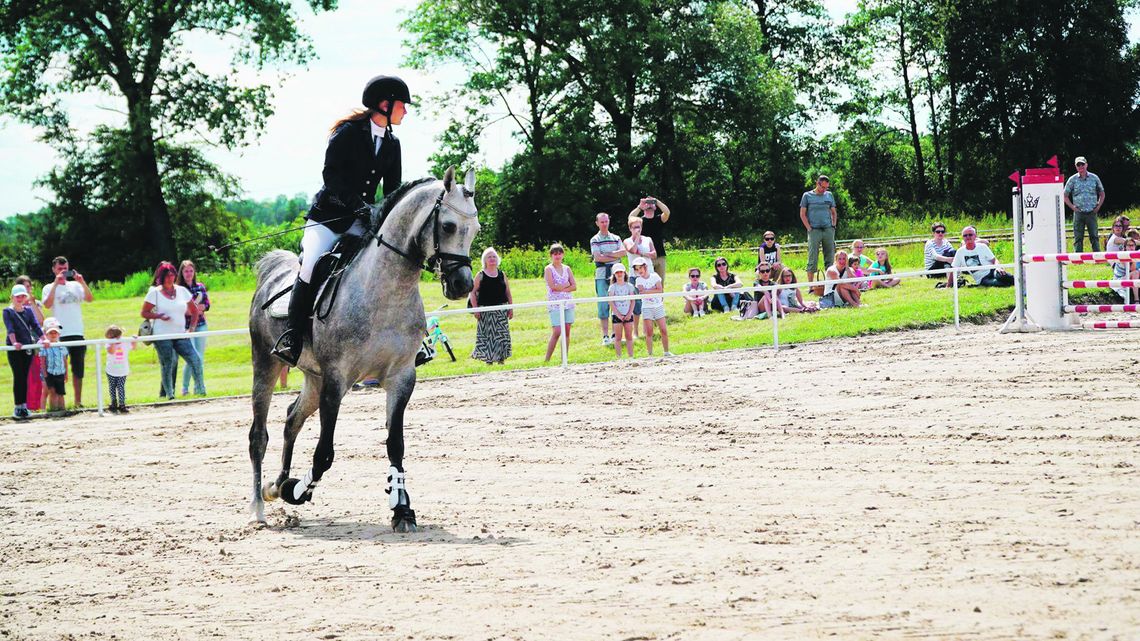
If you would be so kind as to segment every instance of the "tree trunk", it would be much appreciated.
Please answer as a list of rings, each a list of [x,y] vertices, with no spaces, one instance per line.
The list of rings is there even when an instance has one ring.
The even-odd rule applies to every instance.
[[[924,51],[922,55],[926,76],[928,104],[930,111],[931,132],[934,150],[936,169],[938,180],[937,184],[943,198],[946,194],[946,186],[945,173],[943,169],[943,162],[940,136],[935,99],[935,84],[927,53]]]
[[[176,253],[169,210],[163,194],[161,178],[158,166],[152,124],[152,114],[149,97],[128,96],[128,123],[131,145],[131,165],[135,167],[136,196],[139,208],[147,219],[147,234],[150,242],[149,255],[151,259],[175,262],[180,260]]]
[[[925,183],[925,173],[923,156],[918,128],[917,118],[914,106],[914,91],[909,76],[908,64],[909,62],[906,49],[905,11],[900,9],[898,15],[899,37],[899,63],[902,75],[905,97],[907,104],[909,122],[912,144],[915,154],[916,172],[915,189],[916,201],[923,204],[926,200]]]

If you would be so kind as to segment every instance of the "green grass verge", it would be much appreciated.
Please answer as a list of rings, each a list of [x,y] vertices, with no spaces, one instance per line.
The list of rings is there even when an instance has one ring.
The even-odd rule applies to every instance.
[[[787,344],[900,329],[928,327],[953,322],[953,298],[950,290],[934,289],[934,280],[909,278],[896,288],[873,290],[865,295],[866,308],[830,310],[810,315],[795,314],[780,322],[780,342]],[[513,355],[504,366],[489,366],[469,358],[474,343],[475,323],[471,315],[445,316],[441,322],[459,359],[453,364],[444,353],[418,371],[421,378],[513,369],[542,367],[550,328],[545,308],[518,310],[511,324]],[[671,352],[682,354],[773,344],[771,321],[731,322],[728,315],[713,315],[698,319],[684,317],[680,298],[666,299]],[[210,338],[205,357],[206,385],[211,396],[249,394],[251,376],[248,338],[242,335]],[[209,314],[210,329],[245,328],[252,289],[237,287],[245,280],[227,275],[205,275],[202,279],[210,285],[213,308]],[[577,320],[571,332],[570,363],[612,361],[614,349],[602,347],[595,303],[577,305]],[[100,337],[105,326],[115,322],[133,331],[139,324],[142,295],[115,299],[100,297],[84,308],[88,338]],[[154,348],[143,346],[133,353],[126,395],[130,405],[156,401],[158,396],[158,363]],[[991,320],[1012,307],[1012,289],[965,288],[959,292],[963,320]],[[689,266],[701,266],[707,276],[712,258],[695,252],[670,253],[666,290],[679,290]],[[545,285],[540,279],[512,279],[511,286],[516,303],[545,299]],[[892,262],[898,272],[914,270],[921,264],[921,245],[891,249]],[[10,416],[12,407],[10,368],[0,368],[0,416]],[[95,404],[95,356],[89,350],[83,396],[87,407]],[[421,291],[428,311],[446,303],[437,282],[422,282]],[[748,283],[755,259],[749,252],[731,256],[738,274]],[[575,271],[581,297],[593,296],[592,270],[580,266]],[[1085,265],[1070,268],[1072,278],[1107,277],[1105,266]],[[1009,243],[995,243],[993,247],[1001,260],[1008,260],[1013,251]],[[788,261],[802,280],[804,256],[791,255]],[[643,340],[636,345],[635,356],[647,355]],[[464,301],[449,301],[450,309],[464,306]],[[290,382],[295,389],[300,379],[297,373]],[[654,352],[659,356],[663,350],[657,342]],[[557,350],[552,363],[561,362]],[[68,403],[73,402],[69,384]]]

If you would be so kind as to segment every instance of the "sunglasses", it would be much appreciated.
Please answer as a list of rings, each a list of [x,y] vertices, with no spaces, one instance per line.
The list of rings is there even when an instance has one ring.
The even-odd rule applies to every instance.
[[[764,240],[767,241],[773,241],[776,239],[773,237],[764,237]]]
[[[727,263],[723,262],[718,262],[714,265],[718,267],[723,266],[727,267]]]
[[[946,230],[944,229],[937,229],[933,231],[936,234],[944,234]]]
[[[771,271],[771,269],[769,268],[760,268],[762,269],[757,269],[758,273],[767,273]]]
[[[691,278],[699,278],[700,276],[700,274],[692,273],[688,275]]]
[[[963,238],[974,237],[976,236],[976,234],[970,233],[966,233],[962,234],[962,236]]]

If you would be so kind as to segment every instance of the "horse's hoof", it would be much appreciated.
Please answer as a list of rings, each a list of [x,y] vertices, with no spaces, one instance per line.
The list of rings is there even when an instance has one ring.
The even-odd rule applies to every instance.
[[[418,531],[414,510],[401,506],[393,510],[392,525],[393,531],[397,533],[413,533]]]
[[[275,485],[262,486],[262,497],[265,502],[270,502],[280,498],[279,487]]]
[[[312,493],[309,491],[304,492],[299,499],[295,497],[295,488],[300,481],[294,478],[289,478],[280,486],[280,495],[283,500],[292,505],[302,505],[312,499]]]

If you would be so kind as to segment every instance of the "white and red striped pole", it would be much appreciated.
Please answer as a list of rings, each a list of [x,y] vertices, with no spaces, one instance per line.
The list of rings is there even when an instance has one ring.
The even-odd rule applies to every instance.
[[[1084,328],[1095,329],[1140,329],[1140,322],[1136,321],[1097,321],[1093,322],[1087,322],[1082,325]]]
[[[1066,253],[1025,255],[1022,260],[1028,263],[1054,262],[1074,264],[1118,262],[1140,262],[1140,251],[1133,251],[1129,252],[1102,252],[1080,253]]]
[[[1061,282],[1061,287],[1065,289],[1123,288],[1131,288],[1140,287],[1140,280],[1065,280]]]
[[[1065,313],[1101,313],[1140,312],[1140,304],[1124,304],[1092,305],[1082,304],[1080,305],[1069,305],[1064,308]]]

